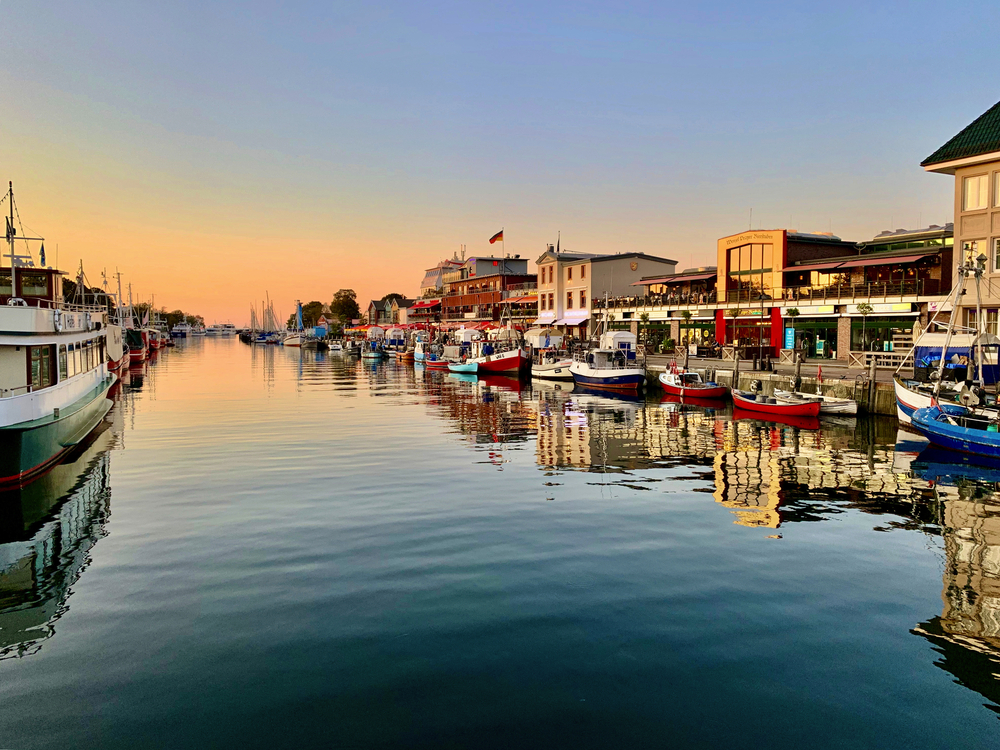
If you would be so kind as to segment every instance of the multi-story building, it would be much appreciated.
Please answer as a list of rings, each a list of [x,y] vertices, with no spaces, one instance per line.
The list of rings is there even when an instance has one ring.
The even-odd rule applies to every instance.
[[[502,258],[489,256],[469,258],[458,268],[447,271],[443,277],[446,290],[441,299],[441,322],[486,322],[499,320],[504,309],[508,310],[515,321],[535,320],[537,309],[537,297],[534,291],[537,275],[528,273],[527,261],[519,258]]]
[[[365,314],[367,324],[383,326],[392,323],[392,310],[391,301],[381,300],[371,300]]]
[[[592,254],[559,252],[551,245],[536,261],[538,273],[538,324],[557,327],[584,340],[594,329],[594,321],[591,315],[595,300],[634,294],[632,284],[646,275],[672,273],[676,267],[676,261],[636,252],[613,254]]]
[[[834,358],[862,367],[873,357],[879,366],[895,366],[908,351],[914,339],[940,307],[951,287],[952,227],[948,225],[883,233],[864,243],[847,242],[830,234],[808,234],[787,230],[754,230],[722,238],[717,243],[718,266],[693,269],[677,274],[644,278],[633,286],[645,288],[643,295],[611,301],[607,314],[615,316],[618,325],[638,326],[638,319],[646,313],[645,329],[664,329],[675,342],[705,344],[713,340],[731,346],[743,356],[771,355],[798,349],[810,357]]]
[[[954,243],[962,251],[954,263],[982,258],[987,270],[981,289],[990,332],[997,334],[1000,305],[1000,103],[997,103],[924,160],[920,165],[927,171],[954,176]],[[975,294],[968,293],[961,299],[958,322],[975,326],[976,306]]]
[[[445,277],[447,273],[461,268],[464,262],[456,257],[451,259],[443,260],[434,267],[425,271],[425,275],[420,286],[420,291],[421,297],[429,297],[437,295],[444,291]]]

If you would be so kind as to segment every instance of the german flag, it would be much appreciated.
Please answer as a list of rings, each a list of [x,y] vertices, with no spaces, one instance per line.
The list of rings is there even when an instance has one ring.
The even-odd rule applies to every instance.
[[[498,241],[503,241],[503,230],[492,236],[489,241],[491,245]]]

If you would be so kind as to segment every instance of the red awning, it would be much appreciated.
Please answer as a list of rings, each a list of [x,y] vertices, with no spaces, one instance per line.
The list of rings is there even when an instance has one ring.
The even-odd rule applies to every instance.
[[[438,306],[441,304],[441,300],[428,300],[415,303],[410,309],[428,308]]]
[[[511,297],[506,300],[506,302],[511,303],[537,302],[537,295],[527,295],[525,296]]]
[[[651,279],[647,279],[632,283],[631,286],[647,286],[655,284],[675,283],[679,283],[687,281],[701,281],[717,277],[716,271],[711,273],[684,275],[677,275]]]

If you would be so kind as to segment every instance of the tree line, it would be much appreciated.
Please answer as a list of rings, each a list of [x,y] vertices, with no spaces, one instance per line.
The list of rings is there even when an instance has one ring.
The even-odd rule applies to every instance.
[[[78,285],[75,281],[63,278],[63,299],[70,304],[76,303],[101,306],[106,309],[110,317],[114,315],[117,303],[114,297],[99,287],[90,287]],[[154,310],[149,303],[137,303],[133,307],[140,321],[147,312],[152,322],[154,312],[166,323],[169,329],[180,323],[184,322],[192,326],[204,326],[204,318],[200,315],[189,314],[179,309],[168,312],[165,307]]]

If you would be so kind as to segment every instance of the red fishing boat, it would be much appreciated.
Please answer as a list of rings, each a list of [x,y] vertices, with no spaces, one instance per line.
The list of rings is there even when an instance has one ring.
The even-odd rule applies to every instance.
[[[724,399],[729,392],[729,388],[725,386],[720,386],[715,383],[708,383],[702,380],[698,373],[686,371],[673,367],[669,370],[660,374],[658,379],[665,393],[683,397],[694,397],[702,399]]]
[[[478,364],[478,373],[486,373],[511,374],[516,376],[521,372],[528,372],[531,368],[531,359],[523,348],[519,346],[514,349],[497,353],[487,353],[489,344],[481,348],[482,354],[469,360]]]
[[[763,395],[731,389],[734,405],[744,410],[779,417],[785,416],[808,417],[818,417],[820,409],[820,401],[783,402],[779,403],[773,397],[769,398]]]
[[[441,358],[428,359],[423,360],[423,364],[426,369],[435,370],[449,370],[449,360]],[[434,354],[429,356],[435,356]]]

